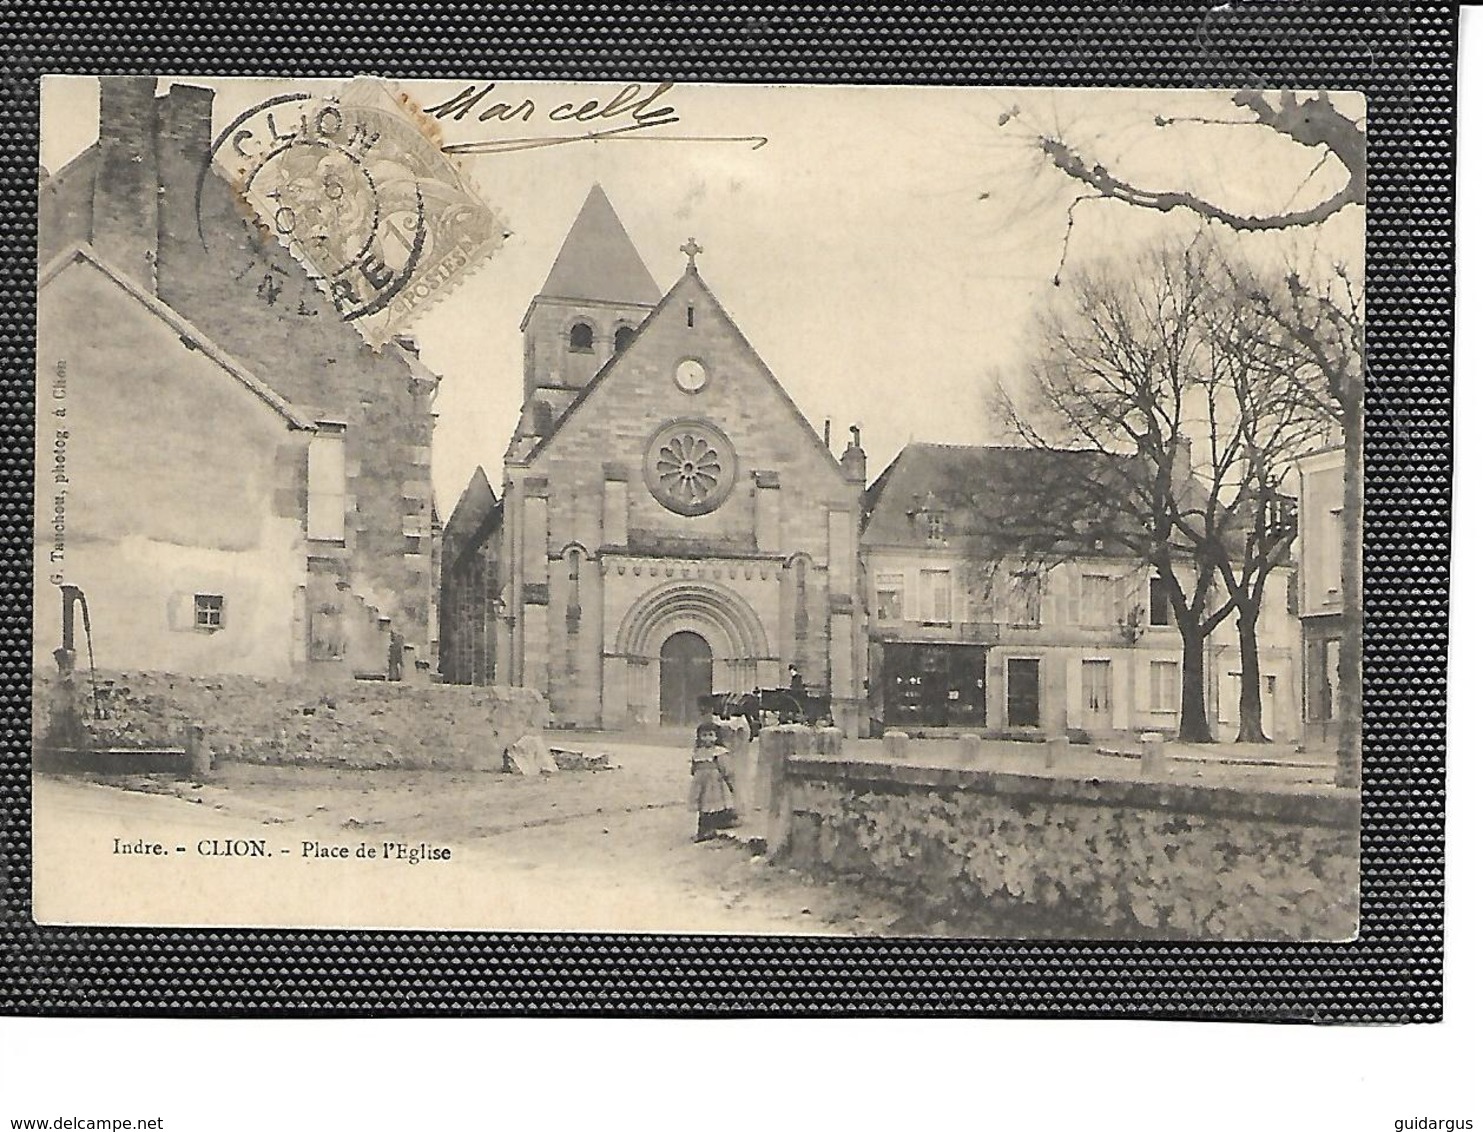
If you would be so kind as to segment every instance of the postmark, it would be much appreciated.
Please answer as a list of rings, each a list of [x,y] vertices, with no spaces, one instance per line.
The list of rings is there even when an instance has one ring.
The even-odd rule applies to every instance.
[[[461,169],[442,151],[433,121],[380,80],[361,77],[330,97],[293,93],[266,100],[239,116],[218,134],[207,160],[223,168],[264,238],[278,240],[295,256],[345,320],[354,324],[374,348],[388,342],[504,243],[507,233],[502,216],[481,198]]]

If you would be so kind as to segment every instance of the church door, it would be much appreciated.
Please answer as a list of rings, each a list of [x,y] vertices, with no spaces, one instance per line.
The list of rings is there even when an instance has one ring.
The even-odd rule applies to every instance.
[[[660,719],[665,724],[692,724],[699,716],[698,697],[712,693],[712,652],[706,640],[696,633],[684,631],[673,634],[663,643],[660,653]]]

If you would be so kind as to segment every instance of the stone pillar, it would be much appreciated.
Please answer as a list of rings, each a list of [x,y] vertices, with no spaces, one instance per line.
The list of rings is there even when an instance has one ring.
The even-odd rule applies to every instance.
[[[1070,740],[1065,734],[1049,737],[1045,744],[1045,764],[1048,769],[1063,766],[1068,762],[1070,755]]]
[[[1161,777],[1167,774],[1168,768],[1163,735],[1157,731],[1140,734],[1140,770],[1143,777]]]
[[[792,755],[809,752],[811,745],[811,730],[803,725],[783,725],[773,728],[764,728],[760,740],[754,807],[765,824],[765,836],[769,858],[775,859],[786,849],[791,812],[791,801],[787,784],[786,763]]]
[[[907,753],[909,738],[905,732],[897,730],[885,731],[883,738],[884,754],[890,758],[904,758]]]

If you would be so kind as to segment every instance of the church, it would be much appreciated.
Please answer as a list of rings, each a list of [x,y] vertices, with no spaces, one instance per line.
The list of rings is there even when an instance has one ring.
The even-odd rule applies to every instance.
[[[696,262],[701,249],[692,238],[681,250],[689,259],[678,279],[662,293],[601,187],[594,185],[524,318],[524,407],[504,458],[498,493],[481,468],[445,524],[441,551],[440,672],[445,682],[521,684],[547,696],[555,726],[616,729],[693,723],[699,695],[785,685],[793,665],[809,688],[830,694],[836,723],[858,735],[865,711],[866,620],[858,596],[858,540],[867,462],[857,432],[838,457],[805,418],[706,283]]]

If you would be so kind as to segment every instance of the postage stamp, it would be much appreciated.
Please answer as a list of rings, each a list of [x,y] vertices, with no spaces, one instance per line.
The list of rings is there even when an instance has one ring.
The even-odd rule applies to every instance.
[[[332,300],[341,318],[354,323],[373,346],[381,346],[409,325],[424,308],[441,298],[502,244],[507,234],[499,214],[477,192],[440,143],[438,125],[382,80],[362,77],[329,96],[274,96],[240,114],[217,138],[208,159],[221,164],[236,189],[255,212],[264,233],[283,242]]]

